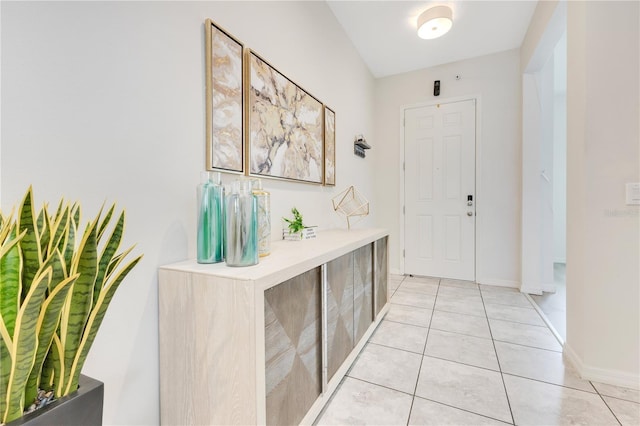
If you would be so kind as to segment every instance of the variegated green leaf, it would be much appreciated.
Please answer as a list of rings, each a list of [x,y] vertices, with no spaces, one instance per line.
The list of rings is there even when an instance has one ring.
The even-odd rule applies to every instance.
[[[75,217],[79,215],[80,206],[74,204],[69,212],[70,215],[69,220],[69,228],[67,232],[67,239],[65,243],[64,249],[60,251],[62,251],[62,257],[64,257],[64,262],[67,266],[67,273],[71,275],[71,269],[73,261],[73,256],[76,249],[76,237],[78,234],[78,221],[77,223]]]
[[[11,231],[14,224],[13,210],[7,217],[3,216],[0,211],[0,242],[5,241],[8,237]]]
[[[68,233],[69,217],[69,206],[62,208],[62,204],[59,208],[59,212],[53,220],[50,226],[52,235],[52,237],[49,244],[48,253],[53,253],[55,249],[59,249],[61,253],[64,251],[65,238]]]
[[[50,219],[46,207],[39,212],[37,222],[37,227],[39,236],[40,250],[41,259],[45,259],[48,255],[47,251],[49,243],[50,237]]]
[[[52,278],[51,283],[49,288],[49,292],[53,291],[53,289],[62,282],[69,276],[66,270],[66,266],[63,259],[61,254],[57,248],[50,257],[46,259],[41,268],[45,270],[48,266],[52,268]]]
[[[71,367],[71,371],[69,375],[71,379],[67,385],[65,391],[67,394],[77,389],[79,377],[81,371],[89,350],[94,341],[107,309],[116,291],[126,276],[136,265],[141,260],[142,255],[134,259],[126,265],[115,274],[101,294],[89,318],[83,338],[77,354]]]
[[[103,288],[106,280],[108,267],[120,245],[125,225],[125,215],[124,210],[120,215],[116,224],[112,232],[101,253],[98,268],[98,270],[94,287],[93,300],[92,306],[96,306],[95,305]]]
[[[58,207],[56,209],[55,218],[59,217],[64,207],[65,208],[66,208],[66,204],[63,198],[59,201]]]
[[[1,222],[0,227],[0,420],[6,409],[6,398],[13,356],[11,352],[12,348],[12,336],[19,307],[21,292],[21,282],[20,278],[21,256],[18,244],[26,231],[16,237],[17,226],[14,221],[13,212],[7,217],[0,215]]]
[[[71,274],[72,262],[73,258],[76,248],[76,239],[78,234],[80,215],[80,206],[76,203],[71,206],[70,211],[70,223],[68,229],[68,233],[65,247],[63,251],[62,251],[67,267],[68,274]]]
[[[54,390],[55,372],[54,366],[59,365],[61,357],[55,355],[62,352],[59,336],[56,331],[53,336],[53,340],[44,362],[40,380],[41,389],[50,390]],[[61,370],[58,366],[57,371]],[[60,394],[56,393],[56,396]]]
[[[97,244],[97,219],[87,226],[84,235],[77,252],[72,262],[71,274],[81,274],[73,285],[69,303],[65,306],[61,323],[61,339],[64,349],[63,365],[71,365],[78,349],[91,308],[93,297],[94,282],[96,277],[98,261]]]
[[[77,202],[72,205],[72,212],[73,216],[72,217],[75,224],[76,229],[78,229],[78,225],[80,224],[81,216],[81,211],[80,206]]]
[[[54,334],[52,343],[44,365],[40,383],[43,388],[49,390],[53,389],[56,396],[59,397],[63,396],[63,388],[65,383],[63,379],[65,371],[62,361],[64,355],[61,341],[58,335]]]
[[[21,306],[16,322],[13,340],[13,354],[12,365],[7,390],[7,406],[2,421],[8,422],[22,416],[24,401],[24,387],[33,365],[37,346],[37,323],[42,300],[51,278],[51,269],[47,270],[36,275],[33,283],[29,286],[29,290]]]
[[[23,262],[22,281],[22,291],[21,298],[24,299],[29,291],[29,286],[34,282],[34,278],[42,262],[40,247],[39,236],[36,227],[36,222],[33,201],[32,189],[30,186],[21,204],[18,216],[18,232],[27,231],[20,244]]]
[[[13,356],[10,351],[12,347],[12,340],[3,323],[0,318],[0,421],[6,410],[7,398],[6,398],[11,370]]]
[[[100,240],[108,225],[114,212],[115,208],[115,204],[113,204],[110,208],[102,221],[101,221],[98,232],[98,240]]]
[[[19,243],[26,233],[24,230],[19,236],[16,236],[16,228],[15,223],[11,228],[10,233],[5,241],[2,241],[2,245],[0,249],[0,315],[2,316],[3,322],[10,336],[13,335],[16,318],[17,317],[21,299],[21,280],[22,260]]]
[[[71,287],[77,278],[77,275],[68,278],[57,284],[51,284],[50,287],[55,287],[48,296],[43,304],[37,324],[38,334],[38,345],[33,367],[26,384],[25,393],[25,402],[28,404],[36,398],[39,385],[44,361],[45,357],[48,352],[60,319],[61,311],[66,298]],[[60,256],[58,252],[56,256]]]

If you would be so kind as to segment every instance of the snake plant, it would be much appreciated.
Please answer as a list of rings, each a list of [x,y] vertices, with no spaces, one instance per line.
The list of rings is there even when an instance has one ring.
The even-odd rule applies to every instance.
[[[36,214],[33,199],[33,192],[31,186],[27,191],[15,216],[13,211],[5,217],[0,211],[0,423],[6,423],[22,416],[25,407],[32,403],[39,388],[53,391],[57,399],[76,390],[81,370],[111,300],[125,277],[140,260],[142,256],[124,262],[134,247],[118,252],[125,225],[125,214],[121,211],[114,225],[109,226],[114,215],[115,205],[111,206],[102,218],[102,208],[80,233],[81,207],[61,200],[53,216],[46,205]]]

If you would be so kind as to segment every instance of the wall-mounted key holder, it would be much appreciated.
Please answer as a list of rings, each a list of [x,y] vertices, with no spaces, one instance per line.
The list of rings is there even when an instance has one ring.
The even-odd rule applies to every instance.
[[[363,135],[357,135],[355,140],[354,143],[354,154],[360,157],[365,158],[366,155],[365,152],[366,149],[371,149],[371,147],[366,141]]]

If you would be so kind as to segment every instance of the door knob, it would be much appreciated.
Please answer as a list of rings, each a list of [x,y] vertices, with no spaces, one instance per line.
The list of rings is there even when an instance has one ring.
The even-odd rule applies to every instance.
[[[467,212],[467,216],[473,216],[473,212],[469,211]]]

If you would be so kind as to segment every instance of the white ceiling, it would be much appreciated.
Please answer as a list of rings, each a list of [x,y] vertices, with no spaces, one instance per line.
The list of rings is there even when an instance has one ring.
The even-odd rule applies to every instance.
[[[373,74],[377,78],[434,66],[520,47],[537,3],[529,0],[477,1],[470,0],[462,1],[365,1],[327,0],[329,6]],[[436,5],[449,5],[453,11],[453,27],[447,34],[440,38],[432,40],[423,40],[417,37],[416,25],[417,17],[425,10]]]

